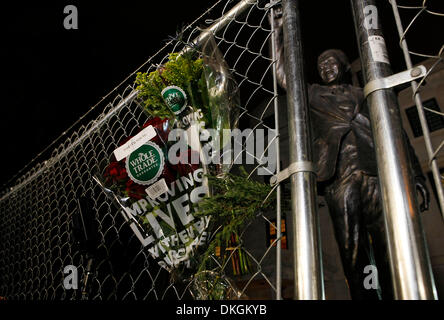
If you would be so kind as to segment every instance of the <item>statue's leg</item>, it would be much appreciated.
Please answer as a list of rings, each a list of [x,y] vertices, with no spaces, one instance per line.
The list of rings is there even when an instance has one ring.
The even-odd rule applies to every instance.
[[[362,300],[375,299],[379,299],[376,290],[366,289],[364,286],[364,279],[368,274],[364,274],[364,268],[371,263],[368,254],[368,238],[365,229],[364,221],[362,221],[361,189],[362,175],[359,171],[356,171],[344,179],[338,179],[331,184],[326,188],[325,197],[331,216],[335,232],[335,236],[339,249],[344,271],[349,287],[352,299]]]
[[[388,247],[386,242],[381,199],[377,177],[364,175],[363,178],[362,188],[363,210],[364,211],[367,228],[371,238],[371,243],[378,272],[379,284],[381,289],[382,299],[387,300],[393,299],[393,292],[388,254]]]

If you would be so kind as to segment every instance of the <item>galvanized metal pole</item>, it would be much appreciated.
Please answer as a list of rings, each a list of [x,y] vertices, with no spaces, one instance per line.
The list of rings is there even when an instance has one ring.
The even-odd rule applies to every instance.
[[[257,0],[240,0],[236,5],[209,27],[196,38],[192,41],[195,45],[200,46],[207,41],[209,36],[213,34],[216,34],[225,27],[232,22],[236,20],[235,19],[253,6],[257,4]],[[193,48],[192,46],[188,46],[181,50],[180,54],[184,54]]]
[[[312,161],[311,135],[308,110],[307,88],[305,83],[300,26],[299,5],[299,0],[282,0],[285,65],[286,71],[289,145],[290,152],[289,156],[290,164],[298,163],[306,167],[308,171],[300,171],[290,175],[293,230],[293,242],[292,240],[294,271],[294,299],[305,300],[323,299],[324,295],[319,228],[316,198],[316,174],[308,169]]]
[[[404,300],[431,299],[436,299],[436,293],[425,240],[420,220],[418,206],[415,194],[415,187],[407,147],[404,140],[398,103],[395,93],[390,89],[382,89],[370,94],[367,101],[369,108],[376,153],[380,186],[382,197],[386,233],[395,298]],[[386,77],[392,74],[391,68],[387,55],[375,0],[351,0],[351,2],[363,71],[366,83],[375,79]]]
[[[270,13],[271,35],[272,56],[273,64],[272,72],[273,76],[274,106],[275,128],[276,134],[276,174],[280,173],[280,158],[279,115],[278,93],[277,76],[276,63],[277,63],[275,39],[276,37],[276,31],[274,27],[274,10],[271,6]],[[281,219],[281,187],[279,184],[276,188],[276,263],[276,300],[282,300],[282,266],[281,243],[282,232]]]
[[[426,150],[430,161],[430,165],[435,183],[442,216],[444,220],[444,193],[441,176],[436,158],[435,157],[430,135],[430,131],[427,122],[421,98],[419,92],[417,92],[419,86],[416,81],[412,81],[411,84],[412,90],[414,94],[414,98],[423,133]],[[396,0],[390,0],[392,7],[397,27],[406,64],[406,68],[410,69],[413,67],[407,43],[404,37],[404,31],[398,9]]]

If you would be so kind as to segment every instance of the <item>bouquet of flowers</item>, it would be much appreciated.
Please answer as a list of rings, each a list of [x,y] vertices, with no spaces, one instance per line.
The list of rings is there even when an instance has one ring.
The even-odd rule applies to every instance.
[[[213,38],[209,38],[200,51],[190,49],[184,53],[171,53],[167,62],[150,73],[138,73],[136,80],[137,88],[145,110],[151,117],[133,136],[126,137],[114,151],[109,162],[95,179],[120,207],[123,215],[140,241],[163,268],[171,271],[183,266],[190,268],[195,264],[193,257],[199,247],[206,245],[209,236],[208,227],[212,216],[196,217],[197,204],[205,197],[211,194],[207,179],[207,175],[218,176],[226,174],[231,167],[231,163],[222,163],[220,159],[222,154],[230,151],[229,129],[236,127],[239,101],[239,90]]]
[[[231,129],[236,128],[240,101],[238,87],[213,38],[209,38],[200,51],[194,49],[179,53],[171,53],[167,62],[150,73],[138,73],[136,80],[137,88],[144,109],[150,118],[135,134],[122,140],[101,172],[93,178],[120,208],[123,216],[137,237],[161,266],[182,279],[190,276],[193,281],[189,291],[197,299],[224,299],[240,296],[232,283],[212,262],[219,260],[221,266],[231,259],[233,271],[231,275],[240,275],[250,272],[252,267],[247,254],[240,246],[239,231],[246,222],[252,219],[261,207],[270,207],[273,197],[268,198],[271,187],[249,180],[245,173],[237,176],[229,173],[231,166]],[[224,161],[227,154],[230,161]]]

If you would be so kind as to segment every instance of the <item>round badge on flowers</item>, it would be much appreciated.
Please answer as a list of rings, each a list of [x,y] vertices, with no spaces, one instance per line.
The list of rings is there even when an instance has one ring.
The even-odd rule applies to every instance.
[[[150,185],[157,181],[163,170],[164,169],[165,161],[164,155],[160,147],[156,144],[150,141],[148,141],[140,147],[134,152],[133,152],[126,158],[125,167],[130,179],[135,182],[142,185]]]

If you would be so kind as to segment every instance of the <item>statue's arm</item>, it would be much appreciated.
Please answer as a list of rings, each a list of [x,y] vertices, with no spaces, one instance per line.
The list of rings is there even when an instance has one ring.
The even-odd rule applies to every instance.
[[[428,210],[430,203],[430,194],[426,184],[426,179],[422,171],[420,163],[414,149],[413,148],[408,137],[407,133],[403,129],[403,136],[408,149],[409,155],[411,162],[414,176],[414,180],[417,193],[421,196],[422,200],[420,207],[421,212]],[[363,103],[360,112],[366,116],[369,120],[369,116],[367,106],[364,100],[362,99]]]

